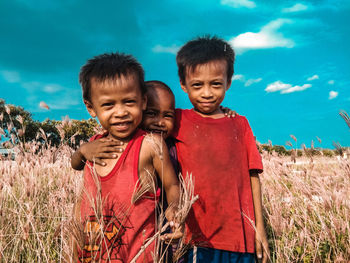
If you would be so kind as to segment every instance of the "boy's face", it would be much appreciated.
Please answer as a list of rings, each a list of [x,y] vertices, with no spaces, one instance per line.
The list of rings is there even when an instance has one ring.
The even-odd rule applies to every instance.
[[[141,90],[139,86],[139,82],[137,78],[134,74],[129,74],[127,75],[123,75],[114,79],[109,79],[102,81],[97,81],[95,78],[91,79],[91,101],[84,101],[89,112],[92,117],[97,117],[103,128],[108,131],[109,135],[119,140],[125,141],[129,141],[134,132],[142,121],[142,112],[146,107],[146,97],[141,94]]]
[[[195,70],[191,70],[187,69],[186,74],[185,83],[181,83],[182,89],[187,93],[192,104],[195,110],[201,114],[206,115],[214,115],[222,113],[219,107],[223,100],[226,92],[232,83],[227,81],[227,62],[224,60],[214,60],[204,64],[200,64],[196,66]]]
[[[143,129],[150,132],[163,134],[162,135],[165,140],[172,132],[174,128],[175,116],[175,104],[174,97],[167,91],[156,87],[151,89],[147,93],[147,108],[144,113],[143,122]]]

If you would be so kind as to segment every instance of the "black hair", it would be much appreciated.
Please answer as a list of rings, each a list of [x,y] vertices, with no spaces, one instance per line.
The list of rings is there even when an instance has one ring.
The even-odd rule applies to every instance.
[[[233,49],[228,42],[222,39],[216,37],[205,36],[203,37],[199,37],[186,43],[178,52],[176,58],[177,63],[178,67],[178,73],[181,83],[185,84],[185,81],[187,70],[195,70],[196,66],[200,64],[204,64],[214,60],[225,60],[227,63],[227,80],[230,82],[234,72],[234,66],[235,54]]]
[[[92,78],[96,78],[99,81],[103,81],[107,79],[114,79],[123,75],[135,74],[138,79],[142,95],[146,93],[146,89],[144,81],[144,71],[141,65],[133,56],[122,53],[115,52],[117,53],[107,53],[93,57],[93,58],[88,60],[86,64],[82,66],[79,76],[79,81],[82,87],[83,91],[83,99],[91,102],[91,82]]]

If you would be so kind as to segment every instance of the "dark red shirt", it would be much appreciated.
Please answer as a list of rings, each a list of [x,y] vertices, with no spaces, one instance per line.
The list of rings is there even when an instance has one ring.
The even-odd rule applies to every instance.
[[[194,205],[187,219],[186,226],[187,240],[192,240],[193,244],[204,247],[208,247],[236,252],[243,252],[254,253],[255,241],[255,221],[249,169],[263,170],[261,157],[257,149],[253,134],[246,118],[242,116],[231,118],[225,117],[217,119],[201,116],[193,110],[176,110],[176,129],[174,135],[177,140],[176,146],[180,165],[184,177],[191,173],[194,178],[195,194],[199,194],[199,199]]]
[[[155,198],[143,198],[132,205],[132,197],[138,178],[138,167],[141,144],[145,134],[144,131],[138,130],[133,137],[120,157],[115,166],[109,174],[103,177],[93,175],[91,168],[93,164],[89,162],[85,167],[84,174],[84,193],[81,205],[81,216],[84,221],[85,233],[93,238],[99,232],[103,231],[103,239],[99,238],[95,243],[95,246],[91,246],[91,240],[86,240],[86,244],[82,252],[80,250],[80,256],[85,258],[80,262],[88,262],[96,260],[96,262],[130,262],[148,239],[154,235],[155,231],[155,209],[156,203]],[[153,242],[140,257],[137,262],[153,262],[152,255],[154,248]],[[94,209],[94,205],[99,198],[102,199],[102,211],[103,219]],[[92,140],[103,137],[99,135],[93,137]],[[96,186],[96,179],[101,187]],[[101,195],[98,194],[100,188]]]

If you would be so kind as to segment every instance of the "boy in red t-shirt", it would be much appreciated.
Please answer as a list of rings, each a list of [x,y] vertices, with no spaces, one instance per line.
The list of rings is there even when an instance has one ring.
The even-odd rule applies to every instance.
[[[194,246],[186,256],[188,262],[238,262],[254,262],[254,251],[258,258],[266,262],[269,256],[268,242],[265,231],[262,212],[261,188],[258,174],[263,170],[260,154],[257,149],[251,129],[246,118],[242,116],[231,118],[226,117],[220,107],[226,92],[230,87],[233,74],[234,52],[228,43],[215,37],[203,37],[190,41],[179,50],[176,56],[181,87],[187,94],[194,108],[190,110],[177,110],[174,136],[177,141],[176,145],[178,157],[182,172],[185,177],[191,172],[195,182],[195,194],[199,194],[199,200],[194,204],[186,222],[186,238]]]
[[[179,184],[171,163],[165,142],[160,136],[147,134],[139,128],[142,118],[142,112],[146,107],[147,99],[145,94],[144,73],[142,67],[132,56],[116,53],[99,55],[91,59],[82,68],[80,74],[80,82],[82,86],[84,102],[90,115],[98,118],[101,125],[107,132],[102,135],[93,136],[89,145],[90,147],[100,138],[122,142],[123,153],[114,158],[100,156],[101,165],[87,161],[84,170],[84,192],[78,205],[81,219],[83,220],[86,238],[82,247],[78,249],[80,262],[96,261],[101,262],[130,262],[138,253],[142,247],[155,233],[155,197],[149,198],[156,193],[154,188],[146,189],[147,194],[134,201],[134,190],[152,184],[149,180],[149,174],[154,182],[157,173],[165,191],[168,203],[172,204],[166,214],[168,220],[173,221],[179,198]],[[89,156],[89,147],[83,146],[72,155],[72,168],[80,169],[85,156]],[[153,262],[152,254],[154,245],[150,245],[136,262]],[[169,240],[182,236],[181,232],[178,228],[174,233],[167,234],[164,238]]]

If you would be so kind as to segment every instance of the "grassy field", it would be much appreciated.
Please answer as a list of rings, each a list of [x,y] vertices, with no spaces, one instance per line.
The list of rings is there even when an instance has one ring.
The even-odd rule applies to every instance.
[[[264,210],[270,245],[272,262],[350,262],[350,161],[345,159],[330,158],[320,156],[314,158],[312,163],[307,159],[297,158],[297,163],[291,162],[289,157],[280,157],[269,154],[263,153],[264,166],[265,170],[262,175]],[[27,152],[23,154],[18,154],[15,161],[7,160],[0,161],[0,262],[65,262],[64,255],[70,251],[66,236],[72,213],[72,207],[80,190],[82,177],[80,173],[73,171],[70,167],[70,159],[71,149],[64,145],[58,150],[54,148],[44,148],[38,152],[39,144],[33,143],[26,146]]]

